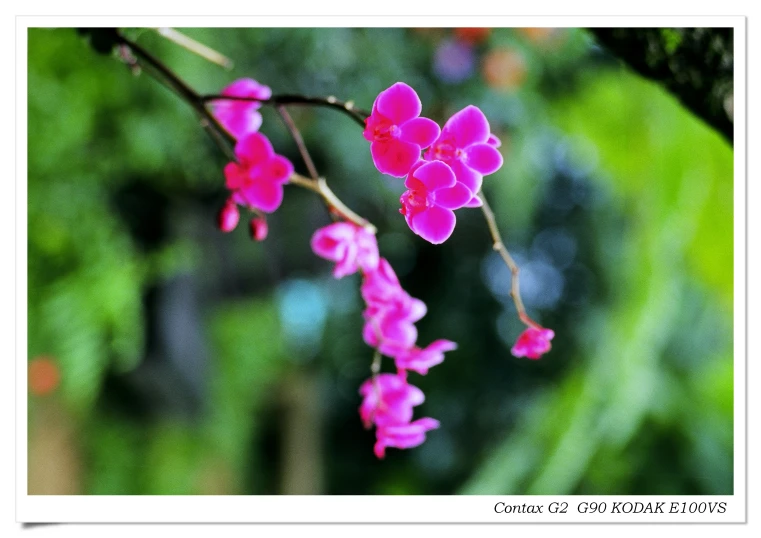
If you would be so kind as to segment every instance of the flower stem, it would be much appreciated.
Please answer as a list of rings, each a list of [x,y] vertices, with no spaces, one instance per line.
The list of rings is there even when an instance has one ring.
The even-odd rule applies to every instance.
[[[484,191],[480,191],[478,196],[482,203],[481,208],[487,223],[493,242],[493,249],[501,256],[511,273],[511,288],[510,293],[516,308],[518,315],[522,322],[531,327],[540,328],[542,327],[529,317],[526,311],[520,294],[519,279],[520,269],[510,254],[500,233],[497,225],[495,216],[483,192]]]
[[[193,108],[199,116],[201,125],[225,154],[232,160],[237,160],[232,149],[237,140],[217,120],[207,107],[207,102],[214,100],[200,95],[153,55],[136,43],[117,32],[117,41],[130,50],[137,60],[154,78],[173,91]],[[368,221],[357,214],[342,202],[328,186],[324,178],[318,176],[298,130],[292,131],[288,122],[293,123],[286,110],[284,118],[314,179],[294,174],[289,178],[289,182],[317,193],[332,212],[374,233],[378,230]],[[294,96],[281,96],[280,100],[277,98],[268,100],[265,104],[308,104],[329,106],[336,109],[343,110],[364,126],[363,112],[355,110],[351,102],[343,103],[331,97],[323,99]],[[223,96],[216,96],[221,99],[236,99]]]
[[[210,102],[220,100],[225,100],[255,102],[265,105],[274,106],[291,105],[318,106],[331,108],[339,111],[349,116],[350,118],[363,127],[365,126],[365,120],[370,114],[366,111],[356,108],[353,101],[341,101],[333,96],[324,97],[310,97],[301,95],[291,94],[274,95],[267,99],[259,99],[252,97],[231,96],[219,95],[215,94],[213,95],[205,95],[200,98],[205,102]]]

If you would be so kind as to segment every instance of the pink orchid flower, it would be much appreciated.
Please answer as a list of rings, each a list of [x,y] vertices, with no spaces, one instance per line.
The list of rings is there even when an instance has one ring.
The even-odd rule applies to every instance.
[[[421,150],[429,146],[439,136],[440,128],[433,120],[419,116],[422,110],[422,104],[415,91],[409,86],[401,82],[398,82],[379,94],[374,103],[371,115],[367,119],[363,135],[371,144],[371,155],[376,168],[382,173],[401,178],[408,174],[411,168],[420,158]]]
[[[544,353],[548,352],[551,348],[550,340],[554,339],[554,331],[545,328],[529,327],[521,333],[511,351],[514,356],[519,357],[526,357],[530,359],[539,359]]]
[[[455,227],[456,219],[453,210],[463,207],[472,199],[473,193],[464,184],[457,181],[455,174],[448,165],[440,161],[427,162],[419,160],[419,164],[412,168],[404,184],[409,189],[399,198],[402,205],[401,211],[412,231],[433,244],[441,244],[450,237]]]
[[[374,446],[374,454],[380,459],[385,458],[385,448],[390,447],[404,449],[413,448],[422,444],[426,439],[426,432],[433,429],[438,429],[440,422],[432,418],[426,417],[417,420],[408,424],[378,427],[376,431],[376,443]]]
[[[364,397],[360,409],[360,416],[366,428],[376,425],[376,442],[373,453],[380,459],[385,458],[385,448],[392,447],[403,449],[415,447],[425,442],[425,432],[439,427],[439,422],[431,418],[424,418],[411,422],[414,407],[423,403],[425,398],[423,392],[418,388],[408,384],[405,373],[381,374],[364,382],[360,388],[360,394]]]
[[[237,140],[248,134],[259,131],[262,121],[262,115],[257,111],[262,105],[255,101],[223,100],[217,100],[212,103],[212,112],[217,119]],[[221,95],[233,97],[244,97],[265,100],[270,98],[272,94],[271,89],[250,78],[243,78],[234,82],[223,89]]]
[[[366,320],[363,330],[364,341],[371,347],[376,348],[385,355],[393,357],[404,351],[413,347],[417,339],[418,331],[414,324],[425,316],[427,308],[424,302],[410,296],[405,291],[400,289],[400,292],[385,304],[380,303],[370,304],[363,313]]]
[[[350,222],[337,222],[317,230],[312,237],[311,244],[312,250],[320,257],[337,262],[333,272],[334,278],[340,278],[354,273],[360,269],[365,272],[373,271],[378,267],[379,255],[376,238],[373,233],[362,227]]]
[[[458,347],[454,342],[442,339],[433,342],[425,348],[414,347],[404,351],[396,355],[395,360],[397,368],[404,370],[411,370],[416,372],[421,375],[426,375],[430,368],[443,362],[445,352],[454,350]]]
[[[363,397],[363,401],[360,407],[360,416],[366,428],[370,428],[374,424],[378,426],[405,424],[409,423],[412,417],[414,407],[424,402],[425,398],[423,392],[418,388],[408,384],[405,374],[380,374],[373,378],[366,380],[360,387],[360,393]]]
[[[368,305],[377,304],[385,304],[389,302],[398,294],[403,291],[398,279],[389,262],[384,258],[380,258],[376,270],[365,273],[361,288],[361,293],[363,298]]]
[[[227,164],[224,170],[227,188],[232,191],[232,200],[239,204],[268,213],[275,211],[281,204],[283,197],[283,184],[287,183],[294,170],[292,163],[284,157],[275,153],[269,140],[262,133],[251,133],[239,140],[235,147],[235,155],[239,162],[232,162]]]
[[[482,205],[477,195],[481,188],[483,176],[496,172],[503,165],[503,158],[497,149],[500,145],[499,139],[490,133],[490,129],[487,119],[481,110],[472,104],[452,116],[445,124],[440,135],[425,154],[425,158],[430,161],[439,160],[448,164],[454,172],[458,181],[468,187],[473,196],[467,206],[474,207]]]

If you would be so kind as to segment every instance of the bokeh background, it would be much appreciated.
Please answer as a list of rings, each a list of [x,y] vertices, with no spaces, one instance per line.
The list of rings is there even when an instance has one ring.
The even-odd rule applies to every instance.
[[[272,29],[188,29],[182,31],[235,60],[229,72],[146,30],[131,30],[136,38],[201,93],[215,93],[235,78],[250,76],[280,92],[338,96],[369,109],[377,93],[399,80],[416,88],[424,104],[424,115],[442,122],[469,103],[480,107],[503,142],[504,167],[484,184],[510,249],[522,268],[522,293],[530,315],[556,332],[552,351],[536,362],[512,357],[509,350],[521,329],[508,293],[509,273],[491,248],[487,228],[479,210],[458,210],[458,229],[444,245],[432,246],[410,232],[397,209],[402,184],[375,171],[361,129],[344,115],[325,109],[291,108],[320,172],[345,203],[378,225],[380,246],[409,292],[427,303],[430,313],[418,324],[421,343],[447,337],[460,345],[425,377],[411,375],[428,397],[415,416],[433,416],[443,423],[419,449],[389,451],[384,462],[373,457],[374,432],[362,429],[357,388],[368,377],[372,351],[363,343],[359,276],[333,280],[329,263],[313,255],[308,244],[313,230],[330,222],[324,206],[312,193],[288,186],[283,206],[269,219],[271,233],[263,244],[251,241],[243,224],[230,235],[216,230],[215,215],[226,198],[222,172],[226,159],[202,130],[189,107],[147,75],[136,76],[115,58],[98,54],[72,29],[31,29],[28,36],[28,162],[29,494],[730,494],[733,490],[733,170],[731,145],[658,86],[632,73],[581,29]],[[305,173],[295,147],[273,110],[264,110],[263,133]]]

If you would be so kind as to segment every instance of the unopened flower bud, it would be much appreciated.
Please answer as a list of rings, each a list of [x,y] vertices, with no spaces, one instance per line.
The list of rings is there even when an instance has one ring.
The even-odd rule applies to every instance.
[[[218,228],[224,232],[230,232],[235,229],[239,221],[240,215],[236,204],[229,201],[220,209],[218,216]]]
[[[262,217],[254,217],[250,222],[250,233],[253,240],[258,241],[262,241],[267,238],[268,232],[268,225],[266,219]]]

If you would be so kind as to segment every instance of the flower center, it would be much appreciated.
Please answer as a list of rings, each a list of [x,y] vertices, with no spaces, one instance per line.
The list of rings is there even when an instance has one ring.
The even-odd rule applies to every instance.
[[[406,215],[418,212],[433,205],[433,203],[426,191],[418,190],[409,190],[403,194],[401,198],[402,208],[400,209],[400,213],[406,216]]]

